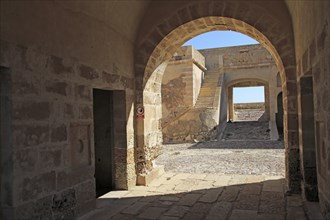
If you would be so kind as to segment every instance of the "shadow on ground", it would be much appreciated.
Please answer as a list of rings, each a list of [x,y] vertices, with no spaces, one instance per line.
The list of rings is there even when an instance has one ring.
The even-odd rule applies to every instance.
[[[282,141],[261,140],[253,141],[255,140],[225,140],[223,141],[218,141],[200,142],[196,143],[189,147],[187,148],[190,149],[284,149],[284,145]]]
[[[283,178],[258,182],[258,176],[244,177],[245,184],[235,183],[244,181],[237,177],[232,180],[231,185],[218,186],[225,183],[225,176],[221,177],[218,181],[212,181],[213,185],[208,185],[211,181],[185,178],[181,179],[175,177],[162,179],[162,183],[147,187],[143,186],[138,186],[129,191],[112,191],[96,200],[96,209],[79,219],[82,220],[134,219],[185,219],[189,220],[200,219],[227,219],[231,220],[248,219],[260,220],[283,219],[322,219],[317,203],[303,203],[299,195],[286,196],[284,192],[284,180]]]

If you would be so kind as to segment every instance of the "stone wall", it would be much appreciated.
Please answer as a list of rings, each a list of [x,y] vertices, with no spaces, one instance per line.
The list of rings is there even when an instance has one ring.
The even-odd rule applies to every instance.
[[[250,45],[229,47],[216,48],[199,50],[200,53],[205,57],[206,61],[206,67],[209,69],[215,69],[222,65],[226,68],[244,68],[248,69],[250,67],[254,68],[264,66],[269,66],[270,64],[274,65],[275,63],[273,59],[271,54],[262,46],[258,44],[254,45]]]
[[[254,103],[235,103],[234,105],[234,109],[237,110],[253,109],[260,110],[265,110],[265,104],[262,102],[258,102]]]
[[[282,90],[281,86],[277,84],[277,76],[279,71],[270,53],[261,45],[248,45],[242,46],[199,50],[205,56],[207,68],[217,68],[220,59],[223,63],[225,78],[225,85],[228,89],[234,83],[250,81],[252,83],[244,85],[247,87],[252,86],[255,80],[260,80],[267,83],[265,93],[266,108],[269,113],[269,119],[271,122],[275,122],[275,115],[277,111],[277,95]],[[231,118],[230,114],[228,114],[228,120]],[[232,105],[228,105],[228,108],[232,108]],[[230,99],[227,103],[231,103]]]
[[[128,78],[108,73],[85,65],[73,60],[67,60],[40,52],[34,49],[22,47],[1,40],[1,59],[1,64],[10,69],[12,84],[12,133],[9,134],[12,140],[14,164],[13,177],[13,205],[16,209],[15,213],[17,218],[31,215],[35,217],[46,215],[47,218],[58,217],[72,218],[83,213],[92,208],[95,201],[94,168],[94,150],[92,106],[92,86],[89,82],[99,82],[98,87],[103,84],[102,88],[111,89],[111,84],[116,84],[116,88],[120,88],[120,85],[132,88],[132,81]],[[115,146],[115,163],[116,189],[126,189],[131,185],[135,185],[135,165],[133,148],[127,150],[128,142],[133,140],[127,140],[127,132],[123,133],[119,128],[114,134],[121,138]],[[40,206],[45,207],[42,213],[34,211]],[[126,125],[126,117],[122,123]]]
[[[323,214],[329,218],[330,208],[330,173],[329,84],[329,32],[329,1],[197,1],[63,1],[0,1],[0,66],[6,68],[5,79],[1,76],[1,169],[1,198],[2,214],[10,219],[15,214],[18,219],[59,218],[72,219],[93,207],[94,188],[93,175],[93,134],[92,130],[91,93],[92,88],[125,90],[126,98],[125,122],[126,138],[122,143],[122,148],[117,149],[120,173],[127,176],[121,188],[126,188],[135,182],[135,166],[139,175],[150,172],[153,168],[152,160],[157,156],[162,137],[160,130],[161,106],[160,90],[162,78],[167,62],[182,43],[199,34],[213,30],[235,30],[255,38],[270,51],[279,69],[279,74],[282,81],[284,116],[284,139],[286,151],[286,184],[288,191],[297,192],[303,187],[305,197],[313,196],[314,178],[317,170],[318,194]],[[90,161],[85,158],[81,161],[71,157],[75,150],[72,138],[77,133],[77,124],[81,126],[81,135],[90,138]],[[145,120],[137,120],[133,123],[136,107],[145,107]],[[314,132],[307,129],[310,121],[314,121]],[[315,149],[312,142],[305,142],[315,136]],[[72,162],[85,167],[77,170]],[[83,143],[88,143],[88,138],[80,138]],[[306,100],[314,102],[314,106],[306,104]],[[7,107],[3,109],[4,99]]]
[[[115,147],[115,189],[126,189],[136,183],[133,118],[134,110],[133,50],[132,35],[137,25],[134,20],[127,18],[125,28],[116,27],[117,32],[105,26],[98,14],[94,14],[89,8],[93,4],[100,12],[105,5],[79,2],[65,4],[59,1],[33,2],[1,1],[1,19],[0,66],[9,69],[12,94],[11,99],[11,130],[5,129],[11,144],[4,146],[13,150],[9,158],[13,158],[13,169],[10,180],[0,187],[8,192],[7,197],[1,196],[1,205],[5,219],[73,219],[92,209],[95,204],[93,115],[92,88],[125,91],[126,109],[120,109],[120,114],[114,116],[121,119],[120,128],[115,129],[116,142]],[[134,19],[140,14],[138,6],[131,15]],[[2,156],[1,163],[11,163],[7,159]],[[106,5],[115,9],[115,5]],[[134,30],[128,30],[131,25]]]
[[[233,107],[234,109],[234,121],[261,121],[265,113],[265,103],[234,103]]]
[[[247,45],[242,46],[208,49],[202,50],[198,53],[190,47],[181,47],[175,54],[165,70],[162,83],[162,130],[164,142],[180,142],[198,140],[208,140],[215,138],[214,131],[221,132],[227,120],[246,120],[241,118],[241,113],[238,119],[234,113],[233,96],[233,87],[265,86],[265,109],[264,114],[261,112],[254,112],[252,118],[262,121],[270,121],[270,128],[274,130],[272,133],[272,139],[278,139],[278,135],[276,127],[275,116],[277,109],[277,94],[281,91],[281,87],[277,84],[278,70],[269,52],[260,45]],[[203,103],[202,99],[207,99],[218,100],[213,102],[211,106],[201,105],[194,106],[196,94],[200,91],[198,85],[197,88],[193,85],[200,83],[199,77],[196,81],[195,75],[201,75],[200,64],[189,60],[197,54],[201,57],[205,57],[205,63],[207,70],[205,73],[205,77],[201,94],[197,99]],[[203,119],[198,114],[203,111],[210,117],[214,119],[214,123],[209,123],[205,121],[199,121]],[[192,108],[201,108],[198,110],[192,110]],[[208,93],[211,95],[202,96]]]
[[[218,132],[217,128],[218,124],[217,117],[219,113],[217,109],[203,109],[197,108],[199,109],[192,109],[179,117],[164,127],[162,131],[163,133],[163,139],[164,143],[178,143],[200,141],[205,141],[214,140],[217,136],[217,132]]]
[[[329,13],[330,3],[327,1],[302,2],[298,1],[286,1],[292,17],[293,27],[295,34],[296,57],[297,63],[296,65],[298,88],[299,103],[297,108],[298,112],[299,126],[299,141],[300,149],[296,149],[302,157],[300,167],[303,173],[302,187],[306,198],[315,198],[315,190],[312,188],[318,186],[318,194],[323,215],[324,214],[328,220],[330,217],[330,160],[330,104],[329,100],[330,90],[330,68],[329,64],[330,56],[330,17]],[[317,173],[317,183],[316,180],[316,171]],[[312,137],[314,137],[315,144]],[[315,168],[317,163],[317,170]]]
[[[164,71],[158,71],[160,66],[169,59],[182,44],[193,37],[205,32],[217,30],[231,30],[240,32],[258,40],[271,54],[278,67],[279,73],[282,83],[283,94],[284,120],[285,133],[284,140],[286,147],[286,188],[294,192],[299,192],[301,179],[299,167],[299,155],[295,149],[298,145],[297,100],[296,82],[291,79],[296,79],[296,68],[294,32],[292,22],[292,18],[285,1],[264,1],[260,2],[248,1],[216,1],[207,0],[203,1],[185,1],[165,2],[163,3],[151,1],[147,11],[140,24],[140,28],[136,40],[136,92],[137,105],[144,105],[145,96],[144,92],[147,84],[159,83],[163,75]],[[144,133],[151,133],[149,131],[138,129],[138,136],[142,137]],[[151,90],[154,95],[158,95],[159,91],[155,90]],[[153,125],[152,130],[155,131],[161,129]],[[145,145],[142,141],[138,143],[143,149]],[[141,122],[140,128],[144,128],[145,123]],[[159,120],[159,118],[154,118],[151,120]],[[157,104],[153,102],[155,109]]]
[[[203,56],[191,46],[181,47],[174,55],[172,59],[167,66],[165,71],[166,71],[162,80],[162,88],[161,92],[162,96],[162,124],[168,123],[187,110],[194,107],[199,93],[203,78],[205,69],[205,61]]]

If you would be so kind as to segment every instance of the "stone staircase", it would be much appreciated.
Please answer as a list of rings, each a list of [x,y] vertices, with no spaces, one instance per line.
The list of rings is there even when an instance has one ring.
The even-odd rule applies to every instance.
[[[194,107],[188,109],[179,114],[175,117],[171,118],[171,120],[162,123],[162,129],[166,135],[163,135],[164,143],[185,142],[190,141],[213,140],[217,135],[218,130],[216,128],[218,124],[218,121],[220,106],[221,88],[224,76],[223,71],[218,69],[216,70],[208,71],[205,73],[205,77],[200,90],[199,95],[195,104]]]
[[[219,75],[219,70],[216,71],[214,70],[210,71],[205,72],[205,77],[203,82],[197,99],[195,104],[194,109],[209,108],[218,108],[219,106],[219,87],[221,84],[223,78],[223,74],[221,72]],[[188,108],[178,114],[174,117],[169,120],[162,123],[162,127],[164,128],[172,122],[178,120],[180,117],[193,110],[193,108]]]
[[[211,108],[218,107],[219,91],[219,87],[221,83],[219,80],[219,78],[221,82],[223,74],[219,74],[219,70],[210,70],[212,71],[208,71],[205,73],[205,77],[201,87],[199,95],[195,104],[194,108]]]

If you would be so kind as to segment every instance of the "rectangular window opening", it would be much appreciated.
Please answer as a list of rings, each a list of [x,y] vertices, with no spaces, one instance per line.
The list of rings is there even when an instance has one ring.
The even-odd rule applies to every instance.
[[[258,121],[262,118],[265,113],[265,87],[263,86],[254,86],[252,87],[234,87],[233,90],[233,94],[234,116],[234,121]]]

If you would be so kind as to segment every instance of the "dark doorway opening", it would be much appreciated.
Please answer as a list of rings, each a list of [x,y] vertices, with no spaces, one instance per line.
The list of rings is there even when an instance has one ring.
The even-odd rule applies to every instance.
[[[110,191],[114,189],[114,133],[113,92],[108,90],[93,89],[93,107],[94,129],[94,135],[95,157],[95,170],[96,192],[97,197],[101,196]]]
[[[13,219],[11,209],[13,205],[12,196],[13,188],[12,177],[13,166],[12,157],[12,142],[11,115],[11,79],[10,68],[0,67],[0,208],[0,219]]]
[[[318,201],[318,183],[317,179],[316,156],[315,133],[314,107],[313,92],[313,79],[310,75],[306,77],[302,77],[300,78],[298,102],[299,103],[298,110],[300,107],[299,120],[299,149],[301,158],[300,158],[302,177],[302,194],[305,199],[309,201]]]
[[[282,92],[280,92],[277,97],[277,108],[276,119],[276,123],[278,131],[278,132],[280,139],[283,139],[283,131],[284,127],[283,122],[283,101]]]

